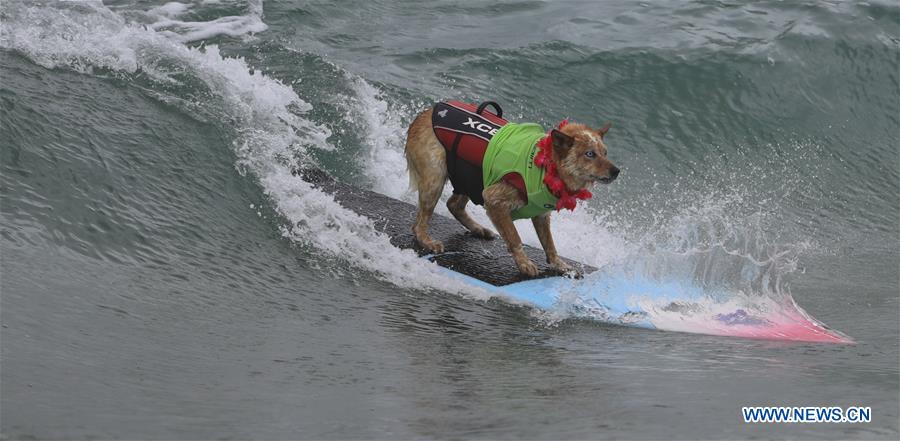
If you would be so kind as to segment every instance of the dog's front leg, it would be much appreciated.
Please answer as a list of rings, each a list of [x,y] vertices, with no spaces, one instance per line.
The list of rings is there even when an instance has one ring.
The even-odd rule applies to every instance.
[[[562,273],[566,273],[573,270],[568,264],[560,258],[555,247],[550,227],[550,212],[531,218],[538,237],[545,252],[548,264],[554,269]]]
[[[510,185],[503,182],[499,182],[488,187],[483,191],[484,205],[487,214],[497,230],[506,243],[509,251],[512,255],[518,268],[521,273],[532,277],[538,275],[539,269],[535,263],[528,258],[523,249],[521,240],[514,225],[511,215],[512,211],[524,205],[518,195],[518,190]]]

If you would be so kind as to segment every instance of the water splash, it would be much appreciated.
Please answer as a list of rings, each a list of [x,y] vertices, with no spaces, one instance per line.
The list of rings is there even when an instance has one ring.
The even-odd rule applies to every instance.
[[[377,232],[369,220],[340,206],[332,197],[293,175],[293,171],[310,165],[310,151],[328,145],[330,131],[306,117],[312,106],[300,98],[291,87],[251,67],[241,58],[223,56],[215,45],[197,48],[185,46],[180,39],[128,21],[99,2],[72,3],[60,2],[38,6],[16,3],[3,11],[2,48],[16,51],[46,68],[68,68],[89,74],[99,67],[148,90],[150,95],[179,106],[187,113],[199,112],[231,134],[233,150],[237,158],[235,166],[240,173],[255,176],[277,212],[284,218],[283,235],[298,244],[327,252],[397,285],[413,288],[434,288],[480,298],[487,297],[483,291],[448,278],[433,265],[419,258],[413,251],[394,249],[387,237]]]
[[[790,169],[809,163],[801,155],[792,162],[781,157],[759,165],[744,159],[740,173],[726,164],[706,164],[711,175],[695,177],[706,184],[688,189],[677,182],[666,191],[658,191],[655,198],[666,198],[661,211],[648,207],[646,200],[628,204],[608,203],[611,191],[598,191],[598,198],[571,211],[553,217],[556,247],[567,256],[601,269],[573,285],[540,285],[544,292],[534,296],[523,291],[495,290],[500,295],[512,293],[512,298],[526,298],[547,310],[534,312],[547,326],[575,316],[628,325],[642,324],[660,329],[723,335],[818,341],[851,342],[849,338],[826,328],[795,305],[788,285],[793,275],[802,271],[800,256],[815,246],[810,240],[785,241],[774,236],[770,225],[779,222],[776,202],[790,193],[811,186],[809,178]],[[381,193],[411,201],[410,193],[397,190],[405,187],[405,176],[390,172],[402,162],[402,138],[397,136],[418,110],[384,119],[390,106],[379,90],[358,78],[356,91],[367,113],[369,158],[388,157],[388,161],[369,160],[363,165]],[[541,246],[528,222],[518,223],[520,235],[530,245]],[[481,208],[470,205],[469,212],[482,224],[491,225]],[[764,180],[771,187],[763,190],[753,182]],[[641,213],[630,218],[621,213]]]

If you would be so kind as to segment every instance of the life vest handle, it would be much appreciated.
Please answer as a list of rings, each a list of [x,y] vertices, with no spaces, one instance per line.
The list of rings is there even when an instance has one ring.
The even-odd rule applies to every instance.
[[[498,103],[491,101],[485,101],[480,104],[477,108],[476,113],[481,115],[488,105],[492,106],[496,112],[492,112],[498,117],[501,118],[503,117],[503,113],[502,109]]]

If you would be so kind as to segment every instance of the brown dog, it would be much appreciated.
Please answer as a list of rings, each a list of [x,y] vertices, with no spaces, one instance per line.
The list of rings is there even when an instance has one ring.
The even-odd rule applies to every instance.
[[[443,244],[428,234],[428,224],[448,178],[447,151],[436,136],[433,127],[433,109],[428,109],[417,116],[409,128],[405,149],[411,185],[418,190],[418,208],[417,217],[412,229],[419,244],[435,253],[443,252]],[[552,150],[552,161],[556,166],[558,176],[568,189],[582,189],[596,182],[609,183],[616,179],[620,171],[607,157],[607,147],[602,140],[610,127],[609,122],[597,131],[584,124],[570,123],[559,129],[551,130]],[[529,276],[536,276],[539,272],[538,266],[526,256],[511,213],[527,205],[520,189],[506,181],[501,180],[484,188],[482,194],[486,213],[504,240],[520,272]],[[549,211],[531,218],[533,224],[545,253],[548,264],[557,271],[567,272],[572,270],[558,255],[551,235]],[[448,209],[458,221],[476,236],[486,239],[493,239],[495,234],[471,218],[465,209],[470,198],[464,194],[454,194],[447,202]]]

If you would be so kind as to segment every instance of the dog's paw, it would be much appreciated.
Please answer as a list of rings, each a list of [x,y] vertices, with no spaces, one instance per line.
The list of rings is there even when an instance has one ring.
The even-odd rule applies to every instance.
[[[477,237],[487,240],[492,240],[496,238],[496,235],[490,230],[486,228],[482,227],[472,231],[472,234]]]
[[[423,245],[431,251],[436,254],[443,253],[444,251],[444,246],[442,242],[438,240],[431,240]]]
[[[539,268],[534,262],[526,258],[519,261],[518,259],[516,263],[520,273],[530,277],[536,277],[539,273]]]
[[[573,268],[563,260],[560,257],[548,262],[552,269],[562,274],[570,273],[571,272],[575,272]]]
[[[548,262],[553,270],[564,276],[576,279],[580,279],[583,278],[583,274],[578,270],[574,268],[559,257],[555,261]]]

